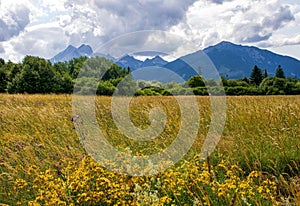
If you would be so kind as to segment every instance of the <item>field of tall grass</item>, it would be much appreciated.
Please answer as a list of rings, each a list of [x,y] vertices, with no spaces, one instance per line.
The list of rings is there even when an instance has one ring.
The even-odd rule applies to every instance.
[[[197,138],[192,147],[182,160],[171,167],[152,176],[131,176],[114,173],[93,160],[85,151],[80,142],[76,132],[76,127],[72,121],[72,97],[68,95],[16,95],[0,94],[0,203],[11,205],[155,205],[300,205],[300,96],[256,96],[227,97],[227,117],[222,137],[214,152],[203,161],[199,160],[198,156],[210,125],[210,102],[209,97],[196,97],[199,104],[200,122]],[[127,138],[119,132],[113,121],[110,109],[111,97],[96,97],[96,112],[99,126],[108,141],[120,151],[137,155],[147,155],[155,153],[168,146],[175,139],[180,127],[180,111],[175,98],[171,97],[136,97],[131,101],[130,110],[131,119],[135,126],[145,129],[150,123],[148,111],[157,105],[166,111],[167,117],[166,126],[163,132],[154,140],[140,142]],[[126,168],[126,161],[122,162]],[[116,157],[116,161],[122,161]]]

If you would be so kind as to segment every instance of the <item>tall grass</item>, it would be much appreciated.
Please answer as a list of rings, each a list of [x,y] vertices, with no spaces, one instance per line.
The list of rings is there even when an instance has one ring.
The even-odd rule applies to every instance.
[[[28,185],[35,185],[41,171],[46,178],[52,172],[43,173],[47,171],[54,171],[56,175],[68,171],[80,171],[80,162],[86,158],[86,153],[81,145],[72,121],[72,110],[71,95],[14,95],[0,94],[0,101],[0,203],[12,204],[25,203],[29,200],[34,200],[37,196]],[[227,97],[228,108],[225,128],[220,142],[210,158],[210,164],[215,168],[223,162],[227,164],[227,171],[231,171],[231,167],[235,165],[242,170],[244,179],[254,171],[259,172],[264,180],[269,180],[275,182],[277,186],[276,198],[280,203],[300,204],[300,96],[264,96],[260,97]],[[165,110],[168,115],[165,129],[156,139],[146,142],[140,142],[127,138],[119,132],[112,119],[110,108],[111,97],[97,97],[96,106],[98,122],[103,133],[110,143],[122,151],[130,150],[134,155],[153,154],[168,146],[175,139],[180,126],[180,111],[175,99],[171,97],[137,97],[132,100],[130,110],[131,119],[135,126],[145,129],[150,123],[148,111],[153,107],[158,106]],[[194,162],[195,156],[200,150],[209,128],[210,120],[210,103],[208,97],[196,97],[199,103],[200,121],[198,137],[184,160],[177,164],[172,170],[177,172],[174,177],[168,177],[165,181],[180,179],[189,169],[194,167],[186,162]],[[182,204],[186,201],[175,192],[176,185],[171,189],[165,185],[164,191],[159,190],[161,196],[169,205],[173,202]],[[198,195],[200,199],[206,198],[208,202],[218,204],[217,200],[219,196],[207,195],[217,193],[216,187],[207,188],[201,186],[193,194]],[[213,182],[219,185],[229,177],[221,177],[223,172],[219,169],[215,169]],[[222,204],[239,201],[244,204],[240,197],[233,192]],[[151,194],[153,187],[143,186],[140,192],[144,194]],[[127,177],[122,177],[124,185],[131,186]],[[257,199],[252,201],[253,204],[262,204],[262,200]],[[142,179],[138,179],[136,183],[143,185]],[[192,174],[203,175],[202,170]],[[154,178],[161,178],[167,174],[162,174]],[[138,197],[131,194],[131,200]],[[151,177],[147,177],[145,180],[150,181]],[[25,189],[21,192],[17,187]],[[177,169],[186,166],[183,170]],[[188,197],[189,192],[183,195]],[[136,190],[135,194],[139,194]]]

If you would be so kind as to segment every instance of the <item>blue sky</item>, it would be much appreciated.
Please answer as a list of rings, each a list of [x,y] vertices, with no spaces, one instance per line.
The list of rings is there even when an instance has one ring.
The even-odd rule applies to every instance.
[[[37,55],[46,58],[50,58],[65,48],[70,44],[78,46],[84,43],[92,46],[95,51],[97,46],[121,35],[131,32],[146,30],[160,30],[179,35],[193,43],[197,48],[201,49],[224,40],[239,44],[258,46],[278,53],[295,57],[300,59],[300,2],[295,0],[187,0],[183,1],[175,0],[24,0],[20,1],[0,0],[0,57],[14,61],[19,61],[26,55]],[[158,43],[156,50],[160,50]]]

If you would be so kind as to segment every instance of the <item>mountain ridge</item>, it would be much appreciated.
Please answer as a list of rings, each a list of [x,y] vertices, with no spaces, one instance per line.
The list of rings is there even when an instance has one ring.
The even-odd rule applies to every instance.
[[[285,55],[277,54],[268,50],[252,46],[241,45],[226,41],[222,41],[217,44],[179,58],[169,63],[158,55],[152,58],[142,61],[137,59],[133,56],[127,54],[117,60],[113,58],[110,54],[93,53],[92,48],[88,45],[83,44],[77,48],[71,45],[69,45],[66,49],[55,56],[50,61],[53,63],[60,61],[66,61],[83,56],[101,56],[110,59],[120,66],[125,68],[129,67],[133,70],[144,67],[149,67],[154,66],[167,68],[183,77],[186,81],[190,77],[197,74],[192,67],[188,65],[182,60],[186,57],[190,57],[200,54],[196,52],[204,52],[211,60],[221,75],[229,78],[236,79],[245,77],[249,77],[254,66],[255,65],[262,69],[266,69],[269,75],[274,75],[277,67],[279,64],[284,70],[287,77],[300,77],[300,62],[298,59]]]

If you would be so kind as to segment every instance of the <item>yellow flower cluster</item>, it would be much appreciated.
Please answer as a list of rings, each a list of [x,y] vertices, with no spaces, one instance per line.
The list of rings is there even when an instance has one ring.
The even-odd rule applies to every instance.
[[[88,156],[85,156],[81,161],[71,163],[59,172],[54,169],[50,169],[35,175],[34,180],[32,184],[28,184],[25,180],[19,179],[15,180],[15,190],[22,191],[25,187],[29,187],[34,194],[33,199],[28,198],[27,203],[30,205],[131,205],[228,205],[232,202],[237,205],[257,205],[262,204],[277,205],[276,196],[276,186],[275,182],[263,176],[261,172],[257,171],[253,171],[247,175],[241,168],[236,165],[231,165],[227,162],[223,161],[213,167],[209,161],[204,162],[200,162],[197,156],[193,159],[189,161],[182,161],[181,164],[174,166],[165,171],[153,176],[143,176],[133,177],[125,175],[117,174],[108,170]]]
[[[14,186],[15,191],[16,190],[20,190],[23,189],[28,186],[28,184],[25,180],[21,179],[16,179]]]

